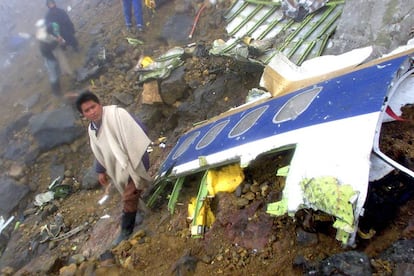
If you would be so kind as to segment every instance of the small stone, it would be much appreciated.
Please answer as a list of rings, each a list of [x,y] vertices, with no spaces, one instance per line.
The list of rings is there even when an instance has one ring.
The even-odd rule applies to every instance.
[[[244,194],[250,191],[250,187],[251,185],[247,183],[246,183],[243,185],[242,192]]]
[[[65,266],[61,268],[60,267],[59,274],[61,276],[72,276],[76,274],[77,268],[76,264],[70,264],[69,266]]]
[[[237,198],[235,201],[235,203],[238,208],[242,208],[249,204],[249,200],[243,197],[239,197],[241,198]]]
[[[23,176],[23,172],[24,170],[22,166],[17,164],[14,164],[10,167],[9,172],[9,176],[15,179],[18,179]]]
[[[212,260],[211,256],[206,255],[202,255],[200,258],[200,261],[206,264],[211,264]]]
[[[134,239],[138,240],[146,236],[146,234],[145,230],[141,229],[142,230],[138,230],[135,234],[134,232],[133,239]]]
[[[123,263],[122,266],[127,269],[132,270],[134,269],[134,262],[131,256],[128,256]]]
[[[310,233],[305,231],[301,229],[298,229],[296,235],[297,243],[302,246],[307,246],[314,245],[318,244],[318,237],[316,233]]]
[[[83,262],[85,261],[85,257],[81,254],[77,254],[72,256],[71,256],[69,260],[70,265],[71,264],[73,263],[78,265]]]
[[[62,181],[62,185],[72,185],[73,181],[71,178],[66,178]]]
[[[264,198],[265,197],[270,193],[270,189],[269,185],[265,184],[261,186],[261,194]]]
[[[240,197],[242,193],[242,188],[240,184],[236,189],[234,193],[236,197]]]
[[[251,184],[250,190],[251,192],[256,193],[260,191],[261,190],[259,185],[254,185],[256,184],[252,185]]]
[[[64,177],[67,178],[72,178],[73,176],[73,172],[70,170],[66,170],[64,173]]]
[[[256,196],[255,195],[253,192],[249,192],[245,194],[244,193],[243,197],[250,201],[250,200],[254,200]]]
[[[95,264],[92,262],[84,262],[80,264],[78,270],[78,274],[76,275],[95,275],[94,272],[95,268]],[[113,265],[113,262],[112,264],[109,265]]]
[[[92,254],[92,250],[89,248],[85,249],[82,253],[82,254],[85,258],[89,258]]]

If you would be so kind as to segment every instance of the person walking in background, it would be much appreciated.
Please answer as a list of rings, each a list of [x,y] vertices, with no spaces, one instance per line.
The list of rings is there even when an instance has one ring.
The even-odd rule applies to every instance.
[[[124,109],[114,105],[106,106],[102,106],[97,96],[88,90],[79,95],[75,102],[77,110],[90,121],[88,128],[88,132],[90,140],[90,144],[96,160],[96,170],[100,184],[105,187],[108,187],[110,178],[122,196],[123,207],[121,221],[121,231],[118,237],[113,241],[112,245],[116,246],[123,240],[128,239],[134,229],[140,196],[152,179],[147,172],[149,168],[149,156],[147,152],[147,148],[151,141],[147,136],[142,124],[139,120],[135,118]]]
[[[136,27],[138,32],[142,32],[144,28],[142,9],[142,1],[140,0],[121,0],[123,5],[123,10],[125,22],[127,29],[128,33],[132,31],[132,10],[134,15]]]
[[[63,43],[63,39],[59,36],[53,34],[53,29],[54,29],[52,25],[47,26],[45,20],[41,19],[36,22],[37,31],[36,32],[36,38],[39,42],[40,52],[44,60],[44,62],[48,75],[49,81],[51,86],[52,92],[55,96],[61,96],[60,81],[60,74],[61,72],[59,64],[54,52],[59,47],[59,43]]]
[[[46,0],[46,5],[48,8],[45,18],[47,24],[51,24],[49,23],[56,22],[60,27],[60,32],[67,45],[71,46],[76,52],[79,51],[79,47],[78,42],[75,36],[75,30],[74,25],[69,16],[63,9],[57,7],[55,0]]]

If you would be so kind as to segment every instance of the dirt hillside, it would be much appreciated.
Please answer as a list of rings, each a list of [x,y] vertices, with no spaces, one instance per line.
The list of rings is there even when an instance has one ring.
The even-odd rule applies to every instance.
[[[245,172],[247,176],[242,188],[243,197],[235,194],[222,194],[211,200],[211,207],[218,221],[200,238],[190,236],[188,216],[188,203],[197,193],[201,175],[196,175],[186,180],[173,214],[169,213],[167,206],[168,196],[173,184],[169,185],[152,210],[142,210],[143,223],[136,226],[134,236],[128,241],[109,251],[111,241],[117,235],[120,212],[119,195],[113,191],[108,201],[101,205],[97,203],[105,193],[102,189],[84,190],[78,188],[84,174],[94,161],[85,136],[71,145],[64,146],[42,155],[33,167],[28,168],[26,177],[33,188],[33,195],[45,191],[51,182],[50,167],[54,164],[64,164],[66,170],[65,175],[73,186],[73,193],[40,210],[34,210],[11,235],[10,242],[16,244],[13,252],[5,252],[2,257],[9,256],[10,264],[1,268],[3,275],[205,275],[302,275],[314,265],[332,254],[353,250],[343,247],[335,238],[335,232],[331,225],[331,218],[306,210],[295,218],[288,217],[272,218],[265,214],[266,203],[279,199],[284,180],[274,175],[275,170],[288,162],[291,152],[260,158]],[[75,83],[71,77],[64,77],[63,86],[67,92],[88,88],[96,92],[108,104],[115,103],[117,99],[113,95],[122,91],[134,96],[134,108],[141,108],[139,101],[142,90],[130,74],[141,53],[157,57],[170,48],[197,41],[209,43],[218,38],[225,38],[225,30],[220,18],[230,1],[225,1],[216,8],[208,7],[201,15],[194,36],[186,42],[162,37],[163,28],[171,17],[182,9],[193,19],[202,2],[192,0],[187,7],[183,1],[168,1],[155,11],[145,10],[146,29],[144,33],[133,35],[145,43],[140,47],[132,46],[127,42],[120,2],[115,0],[73,1],[62,1],[62,6],[71,4],[71,16],[78,31],[77,36],[81,46],[81,53],[68,52],[73,69],[82,66],[88,50],[94,42],[105,43],[110,65],[100,76],[85,83]],[[62,103],[51,97],[36,45],[32,44],[28,48],[33,54],[29,56],[18,56],[16,61],[23,66],[9,68],[12,77],[2,80],[2,101],[9,107],[2,110],[0,114],[4,122],[10,122],[16,115],[24,111],[24,105],[16,103],[38,93],[40,98],[32,109],[36,112],[57,107]],[[355,250],[366,253],[372,261],[373,273],[377,275],[392,275],[393,264],[377,258],[379,253],[401,238],[413,239],[413,220],[414,200],[410,197],[384,221],[386,225],[378,225],[376,232],[370,239],[359,239]],[[383,143],[389,145],[391,151],[401,152],[414,159],[414,148],[405,148],[406,142],[398,146],[398,141],[414,135],[411,123],[398,122],[387,125],[385,133],[393,133]],[[156,172],[160,163],[174,144],[175,134],[173,129],[166,132],[164,128],[149,126],[153,141],[164,135],[168,141],[165,148],[155,146],[151,153],[152,173]],[[71,236],[57,241],[42,241],[43,225],[51,227],[59,217],[63,217],[62,231],[80,230]],[[188,76],[194,81],[199,81],[206,69],[214,67],[216,60],[207,58],[187,62]],[[413,108],[407,108],[402,116],[412,120],[414,112]],[[240,87],[254,86],[258,80],[245,79],[249,83],[241,83]],[[396,194],[408,183],[401,181],[396,184]],[[234,95],[242,103],[244,95]],[[262,194],[263,186],[272,191]],[[391,199],[384,208],[394,206]],[[187,30],[177,30],[177,38],[183,32]],[[378,191],[389,186],[377,186]]]

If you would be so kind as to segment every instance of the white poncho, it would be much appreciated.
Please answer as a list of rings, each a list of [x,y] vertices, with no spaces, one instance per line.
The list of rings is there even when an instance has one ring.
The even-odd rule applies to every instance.
[[[89,126],[88,131],[92,150],[98,162],[104,166],[108,175],[110,176],[119,192],[122,194],[125,186],[128,182],[130,176],[138,189],[143,189],[146,182],[152,180],[146,171],[142,162],[142,158],[146,151],[148,146],[151,142],[145,133],[130,114],[125,109],[112,105],[103,107],[102,123],[99,129],[98,133]]]

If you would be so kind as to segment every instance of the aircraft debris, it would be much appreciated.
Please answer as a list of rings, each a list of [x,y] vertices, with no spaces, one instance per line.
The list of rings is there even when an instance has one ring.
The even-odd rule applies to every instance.
[[[316,68],[328,63],[309,62],[312,74],[290,74],[296,70],[270,65],[266,68],[276,73],[268,78],[278,75],[278,84],[289,84],[278,86],[266,85],[271,91],[272,97],[254,101],[232,109],[197,126],[182,135],[160,168],[157,177],[157,189],[161,187],[172,180],[203,171],[205,175],[201,182],[195,210],[194,222],[208,196],[207,172],[212,169],[235,164],[244,169],[259,156],[287,150],[294,151],[288,169],[284,168],[279,174],[287,174],[281,202],[269,204],[268,213],[278,215],[286,213],[293,216],[298,209],[307,208],[323,211],[336,218],[334,225],[337,229],[337,238],[345,245],[353,246],[358,229],[359,218],[363,215],[369,180],[386,175],[393,170],[399,170],[414,178],[413,171],[382,153],[379,147],[379,137],[383,122],[396,119],[387,114],[387,106],[400,115],[400,108],[414,99],[406,96],[413,94],[414,46],[406,47],[378,59],[367,62],[361,62],[371,53],[369,48],[360,49],[344,55],[324,57],[341,66],[328,67],[317,72]],[[192,224],[192,232],[200,234],[197,222]],[[274,88],[279,89],[276,94]],[[331,196],[323,196],[327,193]]]

